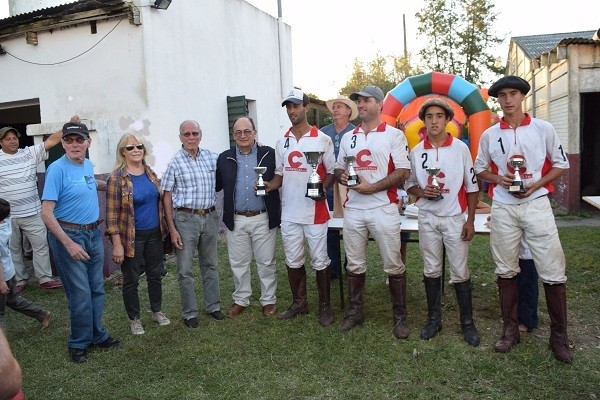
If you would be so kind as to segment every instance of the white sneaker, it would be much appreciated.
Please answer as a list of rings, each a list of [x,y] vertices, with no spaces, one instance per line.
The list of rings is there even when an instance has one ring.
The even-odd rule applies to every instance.
[[[142,325],[140,320],[138,319],[133,319],[135,320],[130,320],[130,326],[132,334],[136,335],[140,335],[145,333],[145,332]]]
[[[161,326],[169,325],[170,324],[170,320],[165,316],[165,314],[160,311],[158,312],[152,313],[152,320],[156,322]]]

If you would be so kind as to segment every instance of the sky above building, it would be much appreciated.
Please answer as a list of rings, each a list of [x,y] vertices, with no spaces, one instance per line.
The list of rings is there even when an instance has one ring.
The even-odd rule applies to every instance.
[[[378,52],[383,55],[400,55],[404,53],[403,16],[405,16],[407,50],[415,55],[428,42],[417,34],[418,27],[415,13],[422,10],[426,0],[371,0],[367,1],[329,0],[281,0],[283,20],[292,27],[293,77],[294,85],[323,99],[335,97],[351,75],[355,60],[366,62],[374,59]],[[554,5],[538,0],[531,1],[517,0],[494,0],[494,11],[499,14],[493,28],[497,36],[505,38],[504,42],[492,51],[502,62],[506,59],[510,37],[517,36],[595,30],[600,29],[599,7],[589,0],[572,0]],[[245,0],[258,8],[276,17],[278,11],[277,0]],[[0,19],[8,16],[8,0],[0,0]],[[177,0],[170,7],[177,7]]]

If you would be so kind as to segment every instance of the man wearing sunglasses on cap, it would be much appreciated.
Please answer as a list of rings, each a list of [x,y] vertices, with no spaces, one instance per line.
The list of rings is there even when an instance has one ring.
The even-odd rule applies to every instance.
[[[178,277],[182,307],[181,317],[185,326],[189,328],[197,328],[199,323],[198,318],[198,308],[194,288],[193,259],[195,251],[198,250],[200,270],[203,286],[205,312],[216,320],[223,320],[225,316],[220,309],[220,291],[217,267],[217,247],[219,216],[215,209],[216,199],[216,167],[218,154],[199,147],[202,136],[201,128],[196,121],[188,120],[181,123],[179,138],[183,146],[168,164],[161,180],[161,187],[164,192],[163,198],[167,222],[172,241],[176,250]]]

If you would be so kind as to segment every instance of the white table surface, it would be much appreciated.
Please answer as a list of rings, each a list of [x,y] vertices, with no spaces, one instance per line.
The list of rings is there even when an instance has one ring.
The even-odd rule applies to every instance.
[[[600,209],[600,196],[583,196],[582,199],[593,206]]]
[[[489,213],[485,214],[476,214],[475,217],[474,227],[477,234],[490,234],[490,229],[484,225],[490,215]],[[409,218],[401,214],[401,227],[402,231],[411,232],[418,232],[418,218]],[[328,224],[329,229],[334,229],[341,230],[343,227],[343,218],[339,218],[335,217],[330,219]]]

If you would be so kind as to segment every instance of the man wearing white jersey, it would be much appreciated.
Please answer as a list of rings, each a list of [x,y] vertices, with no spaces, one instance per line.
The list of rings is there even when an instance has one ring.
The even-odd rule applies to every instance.
[[[275,150],[276,159],[275,176],[271,181],[265,183],[268,192],[281,186],[281,231],[289,282],[293,299],[292,305],[285,311],[278,315],[278,319],[287,319],[309,312],[306,290],[306,277],[304,247],[305,237],[308,243],[312,268],[316,271],[316,279],[319,301],[319,322],[323,327],[333,324],[333,317],[330,306],[330,274],[328,268],[330,260],[327,254],[327,234],[330,215],[325,196],[319,199],[306,197],[308,180],[312,172],[312,166],[308,163],[304,153],[309,151],[322,153],[318,160],[317,171],[325,191],[333,184],[334,156],[332,139],[315,127],[308,124],[307,117],[309,97],[300,90],[292,89],[281,105],[285,107],[292,126],[277,142]]]
[[[478,186],[469,149],[464,143],[447,133],[446,126],[453,118],[454,112],[451,106],[440,98],[435,97],[425,102],[419,110],[419,118],[424,122],[428,135],[413,148],[410,154],[411,174],[405,185],[408,193],[418,198],[416,204],[419,210],[419,246],[424,264],[423,277],[428,307],[428,320],[421,333],[421,338],[426,341],[432,338],[442,329],[441,308],[442,269],[445,247],[450,265],[450,281],[454,286],[460,311],[460,319],[464,340],[473,347],[479,345],[480,339],[472,317],[472,287],[467,263],[469,244],[475,233],[474,224],[475,212],[478,201]],[[438,169],[435,185],[432,177],[428,172],[431,168]]]
[[[389,276],[389,287],[393,304],[394,334],[397,338],[407,339],[409,332],[406,317],[406,282],[405,267],[401,259],[400,217],[397,207],[397,187],[409,176],[410,164],[408,158],[408,148],[406,138],[401,131],[382,122],[380,115],[383,103],[384,95],[380,88],[370,85],[359,92],[352,93],[349,98],[357,102],[361,124],[342,138],[335,170],[336,179],[343,185],[348,185],[347,163],[343,160],[347,156],[355,156],[354,166],[359,178],[359,184],[349,187],[345,204],[343,230],[345,251],[348,262],[347,266],[349,291],[349,305],[348,313],[338,327],[340,331],[348,331],[364,322],[363,308],[366,267],[366,257],[369,234],[374,238],[381,253],[384,272]]]
[[[557,134],[551,124],[524,113],[522,103],[531,86],[518,76],[505,76],[493,84],[488,91],[490,96],[497,97],[504,114],[499,123],[486,130],[481,139],[475,165],[475,171],[478,177],[490,182],[490,191],[493,202],[491,212],[493,223],[491,227],[491,252],[496,265],[497,284],[499,289],[501,312],[503,320],[503,334],[494,349],[499,352],[507,352],[519,342],[517,281],[516,276],[519,272],[518,256],[521,238],[523,234],[530,249],[539,276],[543,282],[548,310],[551,322],[550,346],[558,360],[569,363],[573,357],[568,341],[567,327],[565,259],[551,207],[547,194],[552,191],[552,182],[563,174],[570,166]],[[523,159],[524,163],[519,170],[525,192],[510,192],[509,187],[514,186],[515,171],[508,161],[516,157]]]

